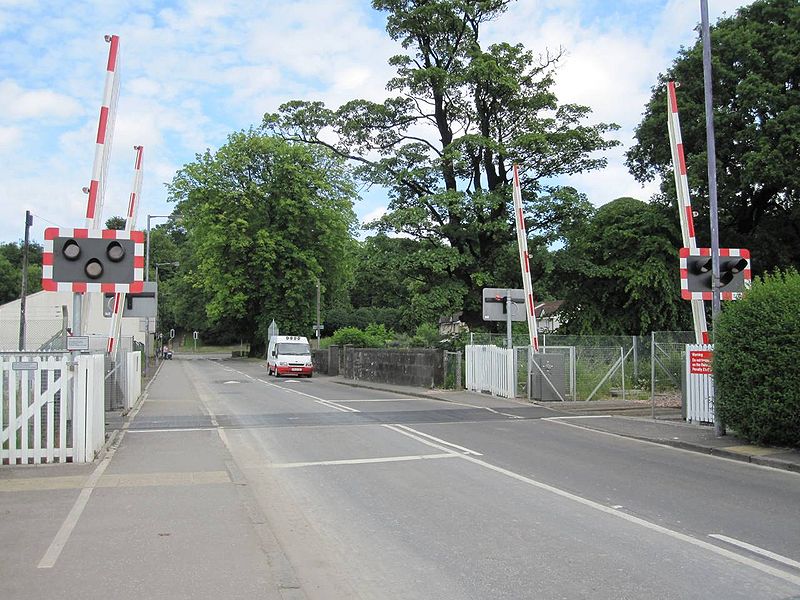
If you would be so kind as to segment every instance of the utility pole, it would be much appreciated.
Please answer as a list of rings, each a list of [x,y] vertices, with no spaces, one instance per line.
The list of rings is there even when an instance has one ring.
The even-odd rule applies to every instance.
[[[708,0],[701,0],[701,21],[703,48],[703,65],[705,108],[707,152],[707,161],[709,196],[711,241],[712,273],[712,333],[716,336],[720,307],[720,267],[716,169],[715,134],[714,129],[713,108],[711,51],[710,28],[708,10]],[[714,409],[715,433],[718,437],[725,435],[725,428],[718,411]],[[714,404],[716,409],[717,392],[715,385],[714,396]]]
[[[29,236],[30,228],[33,223],[33,218],[30,211],[26,211],[26,218],[24,242],[22,259],[22,277],[20,301],[20,317],[19,340],[19,352],[24,351],[26,342],[26,302],[28,279],[28,264]]]
[[[320,319],[321,320],[320,308],[321,290],[321,286],[319,278],[317,278],[316,283],[316,327],[317,349],[321,348],[320,347],[321,327]]]

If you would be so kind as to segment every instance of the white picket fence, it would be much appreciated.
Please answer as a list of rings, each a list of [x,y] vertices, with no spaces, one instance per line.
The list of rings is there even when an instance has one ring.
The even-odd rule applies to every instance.
[[[701,423],[714,423],[715,418],[714,403],[714,381],[711,369],[711,363],[714,345],[691,345],[686,345],[685,362],[686,402],[686,420]]]
[[[469,391],[488,392],[496,396],[507,398],[515,398],[516,391],[514,349],[506,349],[491,345],[466,345],[465,349],[466,365],[466,386]]]
[[[0,462],[7,465],[64,462],[91,462],[105,441],[104,396],[104,357],[100,354],[79,356],[76,366],[70,369],[70,355],[58,353],[50,355],[10,354],[0,355]]]
[[[135,351],[127,353],[126,360],[127,362],[125,386],[126,384],[125,403],[124,410],[130,410],[137,402],[141,394],[141,390],[142,356],[140,352]]]

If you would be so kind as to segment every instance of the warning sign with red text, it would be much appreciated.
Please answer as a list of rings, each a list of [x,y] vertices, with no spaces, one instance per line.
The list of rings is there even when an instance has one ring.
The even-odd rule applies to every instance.
[[[713,351],[701,350],[703,351],[690,351],[689,364],[691,374],[697,374],[708,375],[712,374],[712,367]]]

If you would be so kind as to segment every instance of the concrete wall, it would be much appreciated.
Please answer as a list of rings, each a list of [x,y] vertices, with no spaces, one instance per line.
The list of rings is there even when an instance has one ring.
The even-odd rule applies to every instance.
[[[441,387],[444,382],[443,352],[435,349],[386,349],[345,347],[339,348],[333,346],[327,349],[314,351],[313,355],[314,365],[317,372],[333,375],[337,374],[350,379],[428,388]]]

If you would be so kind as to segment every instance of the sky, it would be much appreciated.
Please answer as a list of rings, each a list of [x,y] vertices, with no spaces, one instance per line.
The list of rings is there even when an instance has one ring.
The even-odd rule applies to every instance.
[[[386,60],[403,50],[385,34],[385,15],[372,9],[368,0],[177,0],[173,1],[43,0],[0,0],[0,243],[23,239],[26,209],[35,216],[30,238],[41,243],[46,226],[84,227],[87,197],[82,191],[91,178],[109,46],[103,36],[113,34],[120,36],[119,98],[102,219],[125,214],[134,174],[135,145],[144,145],[143,182],[137,229],[145,229],[148,215],[167,215],[173,211],[165,186],[182,166],[193,161],[197,154],[223,146],[229,134],[259,124],[263,116],[290,100],[322,100],[332,109],[355,97],[381,102],[387,95],[384,84],[394,75]],[[623,195],[646,200],[657,191],[657,182],[641,187],[628,172],[623,159],[658,75],[672,63],[680,47],[694,44],[700,19],[700,0],[518,0],[497,20],[483,26],[482,43],[521,43],[536,54],[564,49],[554,88],[560,102],[575,102],[592,107],[591,122],[615,122],[622,127],[614,136],[623,144],[607,153],[607,168],[562,179],[558,183],[573,185],[598,206]],[[362,223],[380,216],[388,203],[382,190],[371,189],[353,207]],[[709,0],[711,22],[749,3],[738,0]],[[154,216],[151,227],[165,221]]]

